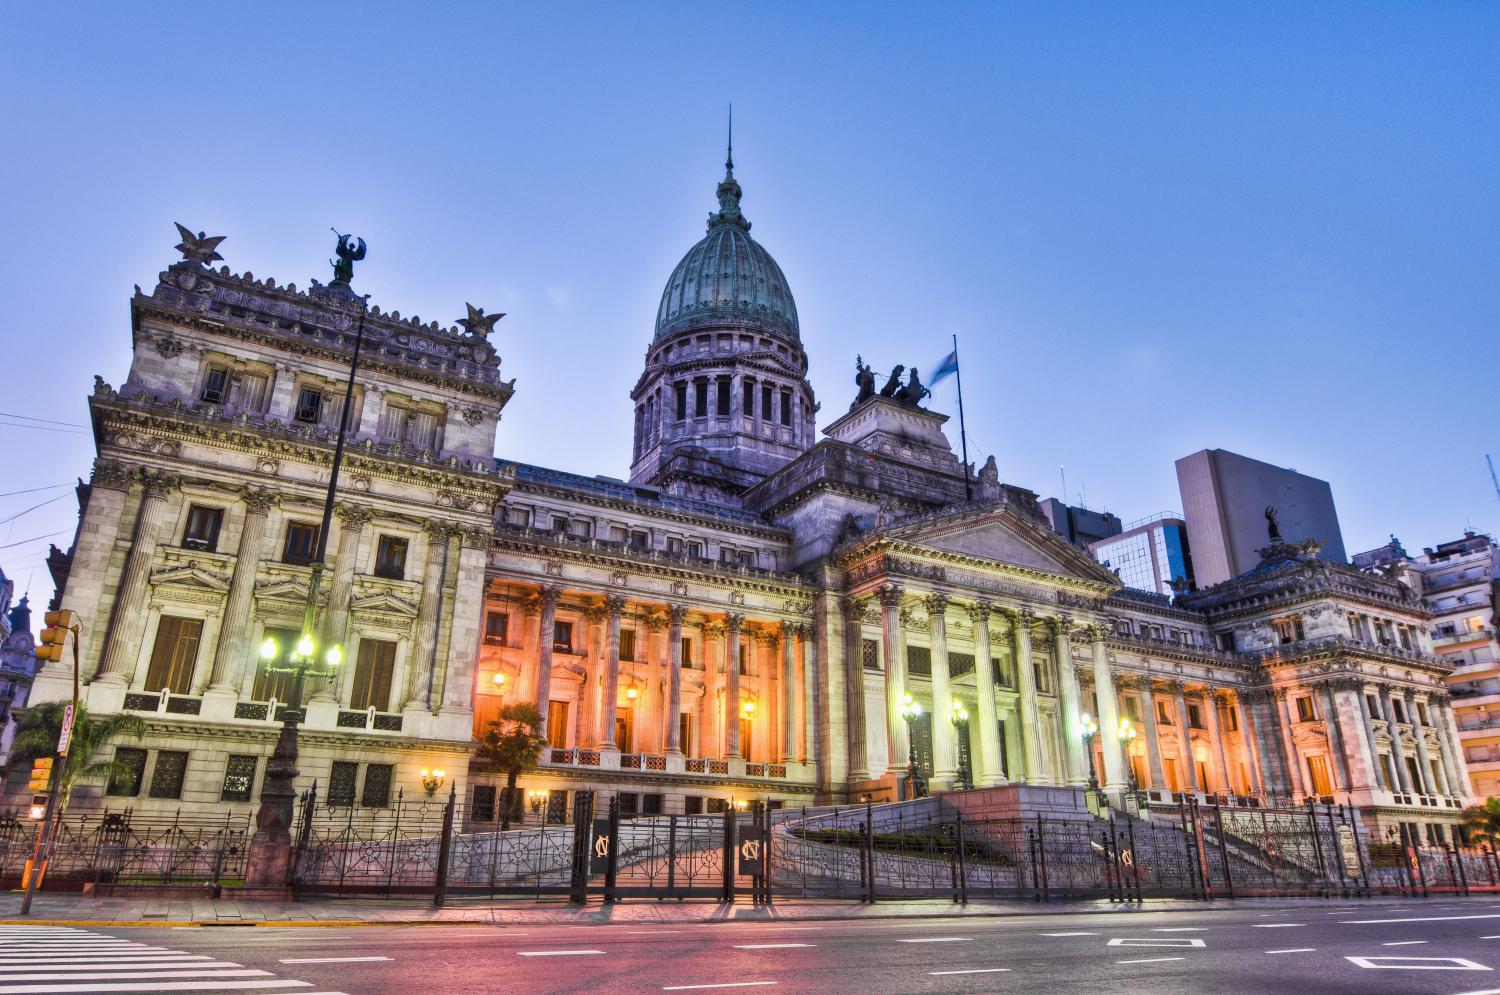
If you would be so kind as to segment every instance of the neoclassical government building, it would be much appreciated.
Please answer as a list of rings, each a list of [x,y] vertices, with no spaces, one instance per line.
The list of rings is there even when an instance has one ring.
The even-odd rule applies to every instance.
[[[495,457],[499,414],[512,393],[481,311],[453,328],[369,306],[315,282],[305,290],[213,266],[215,240],[184,238],[182,258],[131,299],[133,364],[119,388],[98,379],[90,402],[98,451],[72,550],[55,556],[62,603],[84,617],[85,698],[93,711],[133,710],[149,722],[148,738],[109,747],[135,774],[80,789],[76,805],[253,810],[288,688],[260,647],[290,647],[300,624],[355,331],[366,336],[318,620],[321,637],[346,647],[344,670],[310,689],[298,786],[317,781],[328,805],[379,808],[423,793],[422,772],[441,769],[466,801],[465,824],[483,829],[499,817],[501,775],[471,761],[473,738],[508,701],[534,702],[551,746],[524,780],[533,819],[564,818],[573,791],[618,797],[625,813],[713,812],[750,799],[793,805],[899,798],[913,759],[934,792],[1017,783],[1082,787],[1094,776],[1112,798],[1135,787],[1167,801],[1185,793],[1350,801],[1377,823],[1441,834],[1467,800],[1467,776],[1423,603],[1399,580],[1316,559],[1316,543],[1268,539],[1261,564],[1239,578],[1172,599],[1122,588],[1117,576],[1048,528],[1033,492],[1001,481],[993,459],[976,473],[955,456],[941,415],[892,390],[841,394],[821,428],[794,298],[782,269],[751,234],[730,163],[705,232],[667,279],[640,377],[628,389],[635,431],[628,478],[580,475]],[[34,701],[68,697],[70,674],[50,664],[37,681]]]

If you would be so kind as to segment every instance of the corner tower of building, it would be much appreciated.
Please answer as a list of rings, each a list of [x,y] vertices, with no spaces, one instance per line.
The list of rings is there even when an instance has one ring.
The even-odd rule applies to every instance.
[[[686,253],[665,284],[644,371],[630,395],[636,406],[631,481],[681,495],[717,500],[732,499],[811,447],[817,406],[807,375],[807,358],[801,344],[796,307],[784,273],[768,252],[749,235],[751,225],[740,210],[742,189],[733,175],[732,149],[717,194],[719,209],[709,215],[706,235]]]

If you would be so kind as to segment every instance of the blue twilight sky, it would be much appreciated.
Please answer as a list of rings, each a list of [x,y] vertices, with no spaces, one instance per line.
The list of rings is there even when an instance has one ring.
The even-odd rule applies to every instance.
[[[518,390],[501,423],[499,454],[590,474],[627,473],[634,384],[667,274],[700,234],[722,169],[725,104],[733,100],[743,209],[792,282],[825,425],[851,400],[853,357],[930,368],[956,332],[963,350],[972,459],[995,453],[1004,478],[1053,496],[1065,463],[1068,497],[1131,519],[1178,506],[1173,459],[1220,446],[1330,480],[1351,553],[1398,534],[1411,550],[1500,522],[1483,454],[1500,451],[1493,389],[1500,296],[1500,204],[1496,181],[1500,6],[1485,3],[1153,4],[16,4],[0,8],[0,91],[8,139],[0,164],[0,288],[5,304],[3,412],[83,426],[93,374],[118,385],[129,366],[128,294],[175,258],[173,220],[230,237],[221,248],[234,270],[298,283],[328,278],[333,224],[371,243],[355,283],[384,308],[451,322],[468,302],[509,312],[495,339]],[[21,430],[6,416],[0,566],[46,597],[45,534],[72,530],[74,503],[65,489],[12,494],[88,476],[91,438],[61,424]],[[933,403],[954,411],[951,380]]]

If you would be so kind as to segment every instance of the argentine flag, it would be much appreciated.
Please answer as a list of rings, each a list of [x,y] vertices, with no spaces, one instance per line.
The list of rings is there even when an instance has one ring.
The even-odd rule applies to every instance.
[[[957,373],[958,369],[957,353],[955,349],[937,364],[930,377],[928,387],[934,387],[944,379]]]

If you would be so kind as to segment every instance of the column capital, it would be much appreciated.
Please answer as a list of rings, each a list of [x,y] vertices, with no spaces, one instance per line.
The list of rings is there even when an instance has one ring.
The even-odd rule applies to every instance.
[[[846,623],[858,620],[862,620],[863,610],[860,603],[857,599],[848,598],[840,600],[839,609],[841,616]]]
[[[539,592],[540,603],[543,608],[555,608],[557,605],[562,593],[562,588],[557,585],[544,585]]]
[[[181,486],[181,476],[173,471],[153,469],[141,469],[139,473],[139,479],[143,486],[146,495],[156,497],[167,497]]]
[[[620,595],[610,595],[605,598],[604,606],[610,616],[617,619],[621,614],[627,603],[628,599]]]
[[[372,510],[365,506],[351,503],[340,502],[335,507],[334,511],[346,528],[350,528],[356,531],[362,530],[365,525],[369,523],[373,516]]]
[[[905,591],[901,585],[887,584],[876,590],[875,594],[884,609],[900,608]]]
[[[764,644],[772,648],[779,648],[782,641],[782,633],[774,629],[760,630],[759,637]]]
[[[1108,626],[1103,623],[1095,621],[1083,627],[1088,639],[1091,643],[1098,644],[1102,644],[1107,641],[1110,630]]]
[[[689,610],[687,606],[676,603],[667,605],[667,613],[670,624],[680,628]]]
[[[94,465],[90,480],[91,486],[119,490],[128,490],[132,479],[132,470],[124,464],[114,460],[98,459]]]
[[[724,625],[727,631],[735,634],[739,633],[745,620],[745,615],[738,613],[729,613],[724,616]]]
[[[1165,689],[1176,696],[1183,696],[1185,691],[1185,684],[1182,680],[1176,679],[1169,679],[1164,682]]]
[[[1023,607],[1016,611],[1017,621],[1022,625],[1028,627],[1032,626],[1036,621],[1038,617],[1037,613],[1032,609],[1028,607]]]
[[[492,529],[479,526],[472,526],[461,529],[462,544],[473,549],[488,550],[493,544],[494,534]],[[455,528],[455,533],[461,531]]]
[[[1046,616],[1045,621],[1047,625],[1057,636],[1071,638],[1072,624],[1072,617],[1066,614]]]
[[[664,614],[658,609],[651,609],[645,614],[644,619],[648,631],[656,632],[665,629],[667,625],[667,620]]]
[[[933,592],[920,599],[930,617],[940,617],[945,615],[947,607],[951,599],[948,595],[938,592]]]
[[[710,620],[702,626],[702,631],[706,638],[716,639],[721,638],[726,634],[727,627],[722,621]]]
[[[250,486],[245,488],[241,495],[247,507],[247,514],[267,515],[279,503],[280,493],[268,488],[259,488]]]
[[[1135,685],[1144,693],[1148,695],[1154,693],[1154,677],[1150,675],[1135,675],[1134,678]]]
[[[797,635],[800,627],[797,623],[789,621],[783,621],[780,623],[781,629],[781,635],[788,641]]]
[[[587,606],[583,613],[586,620],[592,624],[602,624],[609,617],[609,612],[606,606],[602,604]]]
[[[994,607],[990,602],[981,600],[966,604],[965,609],[971,620],[977,625],[987,624]]]
[[[432,541],[440,543],[446,541],[451,532],[455,530],[456,526],[445,520],[432,518],[424,520],[422,528]]]

